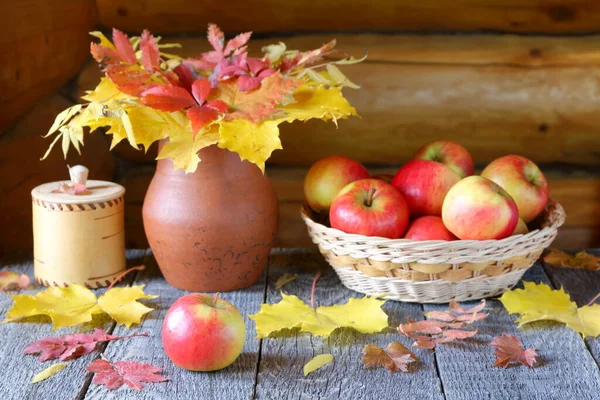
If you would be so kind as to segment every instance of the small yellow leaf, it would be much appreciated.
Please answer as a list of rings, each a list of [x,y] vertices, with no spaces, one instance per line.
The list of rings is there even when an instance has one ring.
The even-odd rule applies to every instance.
[[[329,87],[322,85],[316,85],[304,84],[296,90],[294,94],[295,102],[282,107],[286,115],[285,120],[289,122],[296,120],[306,121],[313,118],[317,118],[325,120],[332,119],[336,120],[358,115],[356,111],[342,95],[342,88],[337,86]]]
[[[220,138],[218,144],[220,148],[229,150],[238,153],[242,160],[247,160],[255,164],[264,172],[265,162],[274,150],[282,148],[279,136],[279,130],[278,125],[282,120],[266,120],[255,124],[248,120],[244,119],[239,119],[230,121],[220,121]]]
[[[9,322],[28,317],[40,315],[46,315],[50,317],[56,329],[67,326],[72,326],[91,321],[93,314],[101,312],[97,305],[97,300],[96,296],[92,291],[81,285],[74,284],[65,288],[59,287],[51,287],[34,295],[21,294],[11,296],[14,301],[12,308],[6,313],[6,319],[2,322]]]
[[[362,333],[374,333],[380,331],[388,326],[388,316],[380,307],[386,302],[373,297],[351,298],[346,304],[340,305],[317,307],[315,311],[296,296],[282,294],[282,300],[275,304],[262,304],[258,313],[248,317],[256,321],[256,329],[258,338],[263,338],[274,332],[286,329],[301,328],[301,332],[309,332],[316,336],[328,337],[334,330],[344,327],[352,328]]]
[[[331,77],[336,83],[341,85],[345,87],[349,87],[355,89],[361,88],[351,81],[343,74],[339,68],[332,64],[328,64],[326,68],[328,72]]]
[[[89,91],[83,96],[81,98],[87,101],[92,102],[103,102],[112,99],[124,99],[130,97],[119,91],[112,81],[106,77],[102,77],[99,83],[93,91]]]
[[[113,288],[109,290],[98,299],[98,307],[108,314],[118,323],[129,327],[134,323],[139,324],[142,317],[153,309],[146,306],[138,302],[139,299],[153,299],[157,297],[153,295],[146,295],[143,290],[143,286],[135,286],[131,287],[125,287]]]
[[[89,32],[90,35],[100,39],[100,45],[108,47],[112,49],[116,49],[115,48],[111,41],[105,37],[105,36],[102,32],[98,31]]]
[[[286,51],[286,44],[280,41],[276,44],[272,44],[264,47],[261,49],[270,62],[274,62],[278,60],[283,56]]]
[[[590,336],[594,337],[600,335],[600,305],[585,306],[578,308],[576,304],[563,289],[554,290],[548,285],[531,282],[524,282],[524,289],[516,289],[506,292],[501,296],[500,300],[509,313],[517,313],[521,315],[517,320],[520,326],[532,322],[542,320],[552,320],[564,323],[570,328],[580,333],[585,337]]]
[[[297,274],[283,274],[276,280],[275,285],[276,290],[279,290],[289,283],[293,281],[297,278]]]
[[[58,363],[52,365],[40,372],[36,374],[30,384],[34,384],[47,379],[51,377],[61,371],[66,367],[66,363]]]
[[[48,137],[57,130],[68,121],[76,114],[81,110],[82,106],[81,104],[77,104],[64,110],[57,115],[53,124],[46,135],[43,137]]]
[[[329,354],[322,354],[316,356],[307,363],[303,368],[304,376],[306,376],[309,374],[333,361],[333,355]]]

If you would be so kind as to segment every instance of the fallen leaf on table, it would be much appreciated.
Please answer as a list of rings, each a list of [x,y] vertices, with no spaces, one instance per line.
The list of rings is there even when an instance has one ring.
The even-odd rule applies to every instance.
[[[413,344],[413,346],[424,349],[434,349],[437,344],[450,342],[456,340],[469,338],[475,335],[477,331],[464,330],[458,329],[465,326],[484,319],[488,317],[488,314],[481,312],[485,307],[486,303],[484,299],[478,305],[468,309],[464,308],[457,302],[452,300],[449,305],[449,310],[439,311],[432,311],[424,313],[428,320],[418,321],[410,321],[405,324],[400,324],[397,329],[399,333],[416,340]]]
[[[398,342],[392,342],[384,349],[372,344],[365,345],[362,351],[363,355],[364,355],[362,361],[364,366],[373,368],[380,365],[391,372],[396,372],[398,371],[407,372],[409,364],[419,360],[418,358],[408,349]]]
[[[556,249],[550,249],[550,252],[543,257],[544,262],[557,267],[581,269],[596,271],[600,270],[600,257],[598,257],[583,251],[572,255]]]
[[[517,320],[519,327],[525,324],[536,321],[545,320],[552,320],[564,323],[570,328],[580,333],[585,337],[590,336],[594,337],[600,335],[600,305],[596,304],[589,306],[577,307],[576,303],[571,300],[569,295],[562,289],[556,290],[545,284],[537,284],[533,282],[524,282],[524,289],[515,289],[505,292],[499,299],[510,314],[516,313],[521,315]]]
[[[321,368],[332,361],[334,357],[330,354],[322,354],[316,356],[307,363],[303,368],[304,376],[306,376],[316,370]]]
[[[85,370],[95,373],[92,383],[103,385],[108,389],[113,390],[118,388],[125,384],[132,389],[139,390],[143,388],[142,382],[160,382],[167,381],[168,378],[158,375],[162,369],[151,365],[132,361],[119,361],[113,364],[106,360],[102,359],[97,359],[87,366]]]
[[[65,288],[59,287],[51,287],[34,295],[12,295],[14,302],[13,306],[7,313],[3,323],[10,322],[31,316],[46,315],[50,317],[54,325],[54,329],[89,322],[95,314],[107,313],[119,323],[129,327],[132,323],[139,323],[143,315],[152,310],[134,300],[141,298],[154,298],[143,293],[142,286],[109,289],[98,299],[92,291],[81,285],[73,284]]]
[[[522,345],[515,336],[513,336],[506,334],[494,338],[490,345],[496,347],[495,354],[497,358],[493,366],[499,366],[505,368],[507,368],[510,363],[520,363],[530,368],[535,364],[537,355],[534,349],[529,349],[525,350]]]
[[[93,334],[69,334],[58,337],[47,337],[33,342],[26,346],[23,354],[40,354],[39,361],[42,362],[49,360],[58,359],[62,361],[76,358],[83,355],[91,353],[96,347],[97,343],[123,339],[141,336],[149,336],[146,334],[138,334],[127,336],[113,336],[100,329],[95,329]]]
[[[36,374],[30,384],[34,384],[49,378],[56,374],[66,367],[66,363],[57,363],[59,364],[54,364],[50,366],[42,371]]]
[[[284,274],[277,278],[277,279],[275,283],[275,287],[278,291],[279,290],[289,283],[293,281],[297,278],[297,274]]]
[[[0,291],[8,291],[24,289],[30,284],[30,279],[27,275],[18,273],[13,271],[0,271]]]
[[[334,330],[344,327],[352,328],[362,333],[377,333],[388,326],[388,317],[381,307],[385,302],[374,297],[352,298],[344,305],[322,306],[313,309],[296,296],[282,293],[282,300],[275,304],[262,304],[259,312],[248,317],[256,321],[257,338],[263,338],[274,332],[299,327],[301,332],[309,332],[316,336],[328,337]]]
[[[73,183],[70,183],[66,184],[60,184],[58,188],[58,189],[53,190],[52,193],[62,193],[74,195],[78,195],[85,194],[87,191],[87,187],[83,184]]]

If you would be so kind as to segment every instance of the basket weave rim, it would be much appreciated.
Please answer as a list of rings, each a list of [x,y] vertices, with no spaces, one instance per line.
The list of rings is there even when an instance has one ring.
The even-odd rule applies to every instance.
[[[518,242],[534,240],[538,238],[542,238],[547,234],[556,230],[565,223],[566,216],[563,208],[559,203],[549,200],[544,212],[548,216],[552,215],[552,218],[545,217],[545,222],[550,222],[546,226],[531,231],[526,234],[513,235],[502,239],[478,240],[458,240],[452,241],[434,240],[418,241],[404,238],[396,239],[392,239],[375,236],[368,236],[357,234],[350,234],[334,228],[328,227],[313,220],[310,216],[310,212],[307,205],[303,204],[301,208],[301,216],[307,225],[317,228],[329,236],[338,237],[343,237],[349,241],[358,241],[382,247],[392,247],[399,249],[410,247],[417,247],[421,250],[432,249],[459,248],[473,247],[474,250],[484,251],[488,245],[495,246],[509,245]]]

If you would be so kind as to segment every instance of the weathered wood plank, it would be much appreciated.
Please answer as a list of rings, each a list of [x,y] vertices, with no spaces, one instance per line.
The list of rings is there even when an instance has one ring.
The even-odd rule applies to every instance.
[[[0,132],[21,115],[38,100],[48,95],[77,73],[89,50],[89,37],[87,33],[95,27],[97,19],[96,8],[93,0],[72,1],[66,0],[56,0],[51,2],[40,0],[30,0],[15,2],[4,2],[2,9],[2,21],[3,33],[0,39],[0,52],[4,55],[0,74],[2,78],[0,82]]]
[[[598,89],[599,52],[595,48],[598,38],[558,38],[520,37],[500,35],[451,36],[379,35],[337,35],[339,47],[356,56],[370,51],[367,62],[344,69],[349,78],[362,86],[361,90],[345,90],[346,95],[362,117],[341,121],[337,130],[334,124],[317,121],[281,125],[281,136],[284,150],[273,152],[271,164],[304,166],[333,153],[351,157],[363,162],[377,164],[396,164],[406,161],[425,142],[436,139],[446,139],[461,142],[472,152],[476,162],[483,163],[508,153],[522,154],[539,163],[559,162],[600,165],[600,141],[594,139],[599,135],[597,119],[598,99],[594,94]],[[311,49],[334,37],[330,35],[258,40],[250,44],[255,53],[264,45],[283,39],[290,48]],[[78,95],[96,86],[100,76],[97,66],[92,63],[83,70],[78,81]],[[206,38],[166,38],[184,45],[179,53],[189,56],[208,49]]]
[[[164,375],[171,379],[165,383],[149,384],[147,388],[139,392],[124,388],[112,392],[99,385],[92,384],[86,394],[85,399],[156,399],[160,398],[179,399],[247,399],[252,396],[259,354],[259,342],[254,336],[254,322],[246,317],[264,301],[265,275],[254,286],[240,291],[222,293],[221,297],[233,303],[245,317],[247,332],[246,342],[242,354],[231,366],[217,373],[201,373],[184,370],[174,365],[163,351],[160,334],[164,317],[169,308],[175,300],[189,292],[175,289],[165,282],[153,257],[145,269],[136,277],[135,284],[144,284],[146,293],[159,295],[158,299],[146,303],[156,309],[145,317],[141,324],[130,329],[120,326],[115,329],[116,335],[125,335],[147,332],[151,337],[125,343],[112,342],[108,345],[104,353],[105,357],[111,361],[128,360],[150,363],[164,369]]]
[[[600,291],[600,273],[596,271],[579,270],[564,268],[557,268],[547,264],[543,265],[555,288],[563,287],[564,289],[579,306],[587,305]],[[588,347],[599,366],[600,364],[600,337],[595,338],[589,337],[585,339]],[[600,250],[595,251],[591,250],[590,253],[600,255]],[[600,302],[598,299],[596,303]]]
[[[261,399],[384,399],[399,398],[444,399],[431,353],[416,354],[421,358],[417,371],[405,374],[399,373],[393,375],[384,369],[364,370],[361,364],[363,345],[371,343],[384,347],[392,341],[398,341],[408,346],[410,342],[396,333],[390,328],[383,334],[364,335],[348,330],[336,331],[327,340],[298,333],[282,334],[275,338],[263,338],[260,367],[257,379],[256,398]],[[294,250],[275,251],[270,258],[268,277],[267,303],[275,303],[282,298],[274,286],[276,279],[284,273],[300,273],[296,280],[285,286],[284,292],[296,295],[306,302],[310,302],[311,283],[317,270],[326,273],[318,282],[315,297],[317,305],[328,305],[344,303],[351,297],[363,297],[357,293],[344,288],[335,274],[327,265],[319,253]],[[388,302],[383,306],[389,316],[390,326],[397,326],[401,320],[423,318],[421,305]],[[313,356],[330,352],[334,357],[333,363],[304,378],[303,367]]]
[[[223,29],[236,32],[240,30],[255,30],[261,32],[294,31],[330,31],[334,30],[357,31],[478,31],[483,30],[525,32],[566,33],[597,32],[600,21],[600,10],[597,3],[592,0],[583,0],[567,2],[558,2],[550,0],[514,0],[510,1],[498,0],[458,0],[451,3],[437,0],[426,0],[417,2],[410,0],[379,0],[376,6],[366,0],[354,0],[341,3],[334,0],[317,1],[309,7],[301,1],[260,0],[248,5],[237,3],[235,7],[216,0],[204,1],[200,3],[189,0],[177,0],[166,3],[141,0],[97,0],[101,22],[105,25],[136,31],[147,28],[163,33],[170,32],[204,32],[207,23],[217,20]]]
[[[67,362],[67,367],[54,377],[34,385],[29,384],[35,374],[58,361],[48,361],[41,364],[36,356],[24,356],[22,353],[26,345],[45,336],[56,336],[71,333],[87,333],[97,327],[110,333],[115,324],[108,318],[95,319],[92,323],[53,331],[49,318],[30,318],[21,323],[10,323],[0,325],[0,334],[2,346],[0,353],[0,365],[2,365],[2,379],[0,379],[0,391],[6,399],[41,399],[50,398],[52,393],[62,399],[75,398],[81,389],[87,374],[84,367],[97,357],[97,353],[83,356],[75,360]],[[17,254],[9,254],[2,260],[0,270],[7,269],[21,272],[33,277],[33,269],[32,256],[30,252],[24,252]],[[148,250],[129,250],[128,255],[128,266],[139,264]],[[12,305],[12,301],[9,296],[4,293],[0,293],[0,315],[3,320],[5,314]],[[39,291],[39,286],[22,292],[29,294],[34,294]]]
[[[600,390],[600,371],[592,356],[578,333],[559,324],[550,322],[533,323],[523,329],[518,329],[513,317],[509,315],[498,300],[490,300],[487,307],[491,308],[489,318],[475,325],[479,332],[476,337],[455,343],[438,346],[435,352],[439,370],[447,399],[500,399],[517,398],[521,399],[562,398],[595,399]],[[539,355],[539,364],[533,369],[522,367],[504,369],[492,367],[495,360],[494,349],[488,345],[494,337],[506,333],[516,336],[523,344],[525,348],[535,348]],[[539,263],[526,273],[524,280],[550,283]],[[441,305],[424,305],[425,310],[440,310],[448,307]]]

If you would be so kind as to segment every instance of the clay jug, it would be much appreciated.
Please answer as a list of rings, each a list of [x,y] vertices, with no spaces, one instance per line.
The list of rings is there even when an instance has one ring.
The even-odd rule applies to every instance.
[[[180,289],[203,292],[230,291],[250,286],[259,278],[267,262],[277,229],[278,205],[276,195],[269,180],[257,166],[247,161],[241,161],[239,155],[214,145],[203,149],[199,152],[200,162],[195,172],[186,174],[180,169],[174,170],[172,160],[158,160],[156,171],[145,197],[143,208],[143,221],[146,234],[155,258],[167,282]]]

